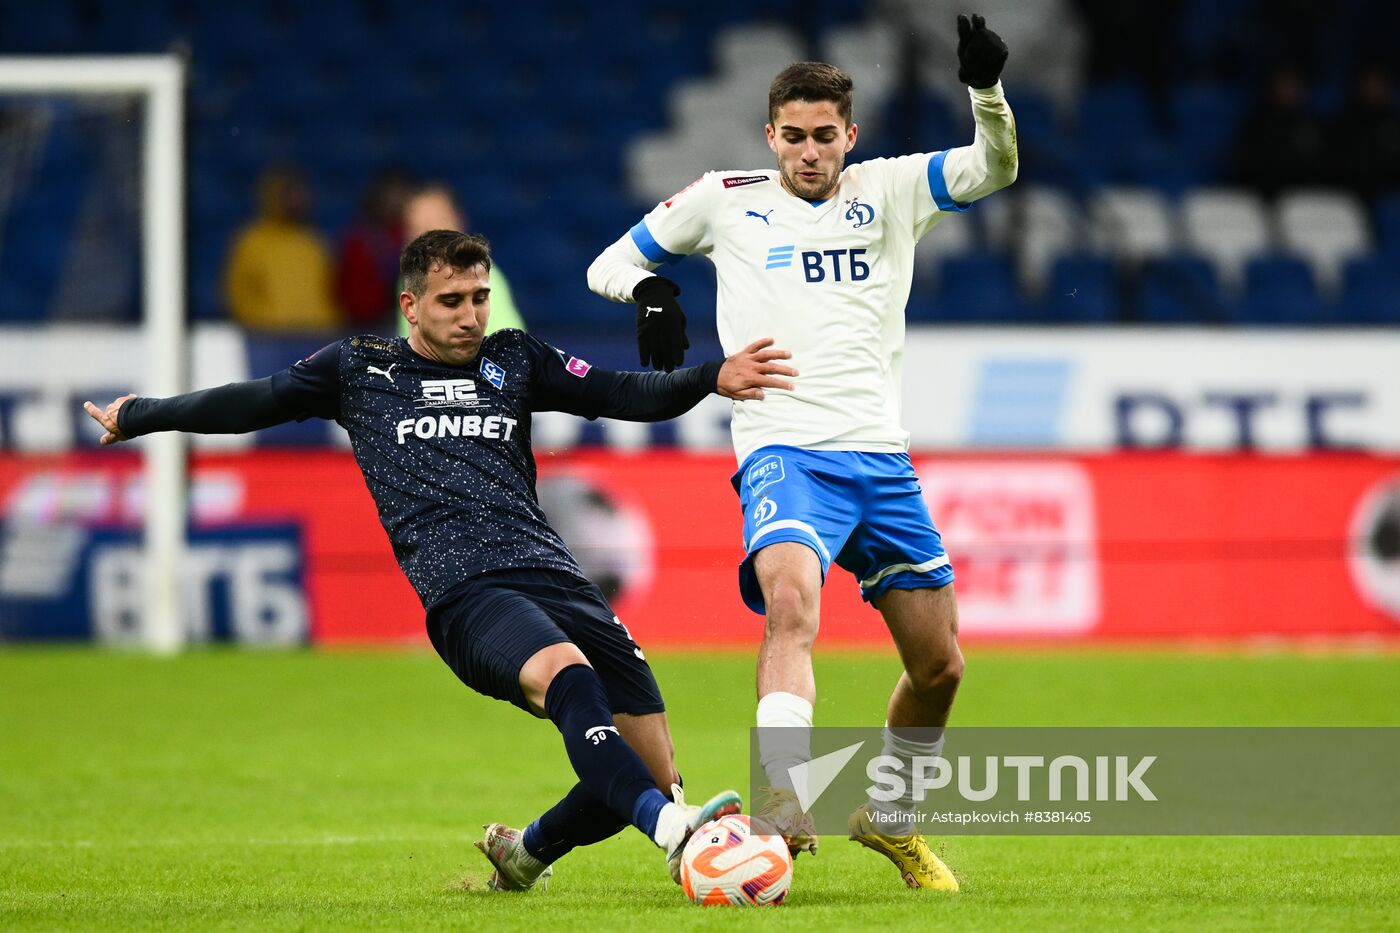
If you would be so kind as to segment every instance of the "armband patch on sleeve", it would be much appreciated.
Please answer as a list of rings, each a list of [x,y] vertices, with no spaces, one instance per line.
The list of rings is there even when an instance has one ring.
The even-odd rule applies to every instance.
[[[576,376],[582,378],[591,370],[592,365],[583,360],[574,357],[570,357],[566,365],[567,371]]]

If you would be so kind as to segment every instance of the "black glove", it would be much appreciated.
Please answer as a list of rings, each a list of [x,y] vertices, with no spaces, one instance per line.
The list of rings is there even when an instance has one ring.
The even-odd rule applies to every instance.
[[[665,277],[651,276],[634,287],[633,298],[637,305],[637,336],[641,366],[651,366],[658,371],[670,372],[683,363],[685,350],[691,346],[685,332],[685,316],[676,298],[680,292],[680,287]]]
[[[973,88],[984,89],[996,84],[1010,52],[1001,37],[986,27],[984,16],[977,14],[958,14],[957,25],[959,39],[957,49],[959,64],[958,79]]]

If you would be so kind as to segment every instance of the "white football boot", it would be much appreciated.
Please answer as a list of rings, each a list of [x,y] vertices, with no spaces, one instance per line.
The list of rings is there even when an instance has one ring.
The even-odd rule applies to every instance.
[[[728,790],[715,795],[702,805],[688,805],[684,801],[682,788],[678,785],[672,785],[672,803],[665,806],[658,818],[658,823],[654,839],[667,854],[667,863],[673,881],[680,885],[681,856],[687,843],[696,830],[705,824],[723,816],[740,813],[742,807],[740,795],[736,791]]]
[[[540,882],[541,889],[546,889],[552,873],[552,866],[545,864],[528,853],[523,844],[523,832],[499,823],[484,824],[484,839],[474,844],[488,859],[494,868],[488,880],[488,887],[494,891],[524,891],[530,889]]]

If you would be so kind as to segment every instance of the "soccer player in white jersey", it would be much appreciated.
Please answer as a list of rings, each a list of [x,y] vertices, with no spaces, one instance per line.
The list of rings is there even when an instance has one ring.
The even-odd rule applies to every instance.
[[[820,587],[833,560],[857,576],[863,597],[881,611],[905,668],[889,701],[884,753],[903,759],[941,753],[942,735],[963,670],[950,565],[911,466],[899,410],[905,307],[910,290],[914,245],[934,224],[1015,180],[1018,165],[1014,121],[998,80],[1008,49],[980,16],[959,16],[959,78],[968,85],[976,131],[971,146],[844,165],[857,139],[850,78],[831,64],[805,62],[786,67],[770,85],[767,138],[778,169],[711,172],[660,205],[596,259],[587,273],[590,288],[615,302],[635,301],[641,362],[668,371],[681,363],[687,342],[675,284],[651,271],[686,254],[706,254],[717,268],[717,332],[727,353],[770,333],[790,352],[804,380],[793,392],[769,392],[763,403],[735,406],[731,430],[740,466],[733,479],[743,509],[745,557],[740,567],[740,591],[749,607],[767,616],[757,667],[759,752],[771,788],[754,806],[780,828],[794,852],[816,849],[815,833],[795,794],[789,769],[809,758],[815,686],[810,654],[818,630]],[[910,887],[956,890],[957,880],[914,829],[913,800],[871,802],[851,815],[850,837],[890,858]]]

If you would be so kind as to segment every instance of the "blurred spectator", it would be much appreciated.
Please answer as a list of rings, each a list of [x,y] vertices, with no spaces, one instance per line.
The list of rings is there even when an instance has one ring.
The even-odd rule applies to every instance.
[[[1264,97],[1242,123],[1234,147],[1233,174],[1236,181],[1271,197],[1286,188],[1324,184],[1327,180],[1326,128],[1320,118],[1308,108],[1308,87],[1301,73],[1291,65],[1274,69],[1267,81]]]
[[[410,178],[402,169],[391,167],[379,171],[371,180],[363,196],[360,215],[346,233],[341,245],[336,270],[336,294],[345,316],[346,323],[355,328],[382,324],[392,309],[397,307],[396,287],[399,255],[405,241],[403,227],[403,209],[412,187]]]
[[[445,183],[431,182],[419,188],[405,203],[403,215],[403,229],[405,243],[430,230],[445,229],[468,232],[468,218],[451,190]],[[493,257],[489,280],[491,312],[486,333],[508,328],[525,329],[525,324],[516,306],[507,280]],[[401,334],[407,336],[407,322],[399,315],[399,329]]]
[[[1338,118],[1331,146],[1338,169],[1337,183],[1369,200],[1388,193],[1400,191],[1400,111],[1396,106],[1394,83],[1390,72],[1378,63],[1365,67],[1358,73],[1347,109]]]
[[[311,191],[301,172],[288,166],[266,170],[257,181],[258,216],[236,234],[227,262],[225,276],[226,302],[234,318],[246,327],[258,330],[306,331],[334,329],[340,320],[331,292],[331,256],[320,236],[305,222],[311,207]]]

